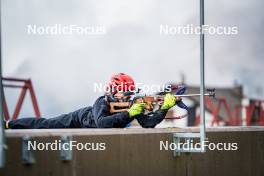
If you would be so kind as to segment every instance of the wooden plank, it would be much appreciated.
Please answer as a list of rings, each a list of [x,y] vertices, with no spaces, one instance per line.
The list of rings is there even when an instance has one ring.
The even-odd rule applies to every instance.
[[[114,129],[12,129],[6,130],[6,136],[9,137],[22,137],[26,135],[31,136],[61,136],[62,134],[69,135],[87,136],[88,135],[110,135],[131,134],[153,134],[160,133],[158,134],[170,133],[168,134],[174,133],[185,132],[183,133],[192,132],[199,132],[199,128],[197,127],[187,127],[183,128],[148,128],[150,129],[142,128],[136,128]],[[220,132],[241,131],[264,131],[264,127],[262,126],[252,126],[250,127],[212,127],[206,128],[207,133],[208,132]]]
[[[19,133],[21,130],[14,132],[8,131],[7,143],[9,148],[7,151],[7,164],[5,168],[0,170],[0,175],[17,176],[36,176],[34,175],[45,176],[49,175],[56,176],[63,175],[68,176],[72,175],[77,176],[88,175],[121,176],[148,175],[155,176],[186,175],[190,176],[207,175],[224,176],[222,175],[247,176],[249,175],[260,176],[264,175],[264,167],[262,166],[264,162],[264,132],[263,127],[252,127],[248,128],[219,128],[211,129],[207,134],[209,141],[214,143],[221,142],[238,143],[239,151],[208,151],[202,154],[200,153],[191,154],[185,153],[175,159],[171,151],[159,150],[160,141],[165,141],[172,142],[172,132],[176,131],[187,132],[194,131],[194,128],[176,129],[131,129],[127,130],[119,129],[99,129],[95,130],[87,129],[81,130],[77,129],[76,131],[71,129],[69,134],[74,134],[72,139],[82,143],[99,143],[103,142],[106,143],[106,150],[100,151],[73,150],[73,160],[66,162],[59,160],[59,151],[36,151],[36,164],[29,166],[22,164],[21,159],[21,148],[22,136],[26,134],[37,135],[32,138],[39,142],[52,142],[60,139],[60,135],[65,135],[65,130],[50,130],[42,132],[42,130],[36,130]]]

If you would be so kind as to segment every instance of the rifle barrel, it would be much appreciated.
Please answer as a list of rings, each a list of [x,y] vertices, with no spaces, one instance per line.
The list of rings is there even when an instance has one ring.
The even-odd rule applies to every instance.
[[[184,95],[173,95],[176,97],[192,97],[199,96],[202,94],[188,94]],[[204,96],[213,96],[213,95],[209,93],[205,93]]]

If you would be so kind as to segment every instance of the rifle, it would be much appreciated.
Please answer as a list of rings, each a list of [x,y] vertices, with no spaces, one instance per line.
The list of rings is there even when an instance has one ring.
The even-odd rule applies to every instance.
[[[109,104],[110,106],[110,111],[111,113],[122,112],[126,111],[135,103],[145,103],[144,110],[148,110],[146,111],[151,112],[155,109],[158,108],[160,108],[163,103],[164,99],[164,95],[154,95],[150,96],[142,95],[136,95],[131,100],[127,101],[110,102]],[[174,96],[176,97],[176,105],[179,107],[188,111],[188,107],[183,103],[182,98],[185,97],[194,97],[202,95],[200,94],[184,94],[186,90],[186,87],[184,86],[179,86],[179,87]],[[215,89],[206,89],[207,93],[204,94],[204,96],[215,97]],[[118,96],[119,98],[117,99],[122,99],[123,97],[128,95],[120,95]]]

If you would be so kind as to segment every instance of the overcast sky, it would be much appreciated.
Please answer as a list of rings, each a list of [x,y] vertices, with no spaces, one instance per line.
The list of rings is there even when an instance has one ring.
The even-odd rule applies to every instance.
[[[199,84],[199,36],[193,35],[180,35],[168,36],[160,35],[160,24],[167,24],[176,26],[190,24],[199,25],[199,1],[189,0],[184,1],[180,0],[99,0],[2,0],[2,23],[3,75],[8,77],[31,78],[34,85],[42,115],[48,117],[71,111],[84,106],[91,105],[100,94],[93,92],[93,82],[107,82],[112,73],[125,72],[134,77],[135,81],[150,84],[161,84],[180,81],[180,74],[185,73],[187,84]],[[208,25],[237,26],[239,30],[238,35],[206,35],[205,45],[206,49],[206,85],[221,87],[232,87],[235,81],[244,85],[246,96],[264,98],[263,88],[264,62],[264,38],[262,33],[264,25],[264,2],[260,0],[225,0],[209,1],[205,0],[205,20]],[[35,25],[54,25],[54,24],[87,26],[92,25],[103,25],[106,29],[106,34],[94,36],[72,35],[55,35],[51,36],[27,35],[27,25]],[[6,90],[6,95],[11,109],[13,109],[17,91]],[[21,116],[27,116],[33,115],[28,99]]]

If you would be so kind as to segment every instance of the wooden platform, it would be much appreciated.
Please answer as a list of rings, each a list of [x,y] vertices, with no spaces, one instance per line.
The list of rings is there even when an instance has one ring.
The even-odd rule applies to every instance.
[[[160,141],[165,141],[172,142],[173,133],[199,132],[199,128],[182,128],[148,129],[136,128],[130,129],[61,129],[39,130],[6,130],[8,148],[7,155],[7,163],[5,168],[0,170],[0,176],[43,176],[51,176],[70,175],[79,176],[83,175],[114,176],[142,176],[146,175],[157,176],[177,175],[181,176],[185,175],[192,176],[198,175],[231,176],[264,176],[264,127],[224,127],[222,128],[207,128],[207,134],[208,140],[214,143],[221,142],[232,143],[237,142],[239,149],[236,151],[208,151],[205,153],[186,153],[177,158],[173,157],[173,151],[160,150]],[[59,138],[66,135],[72,136],[72,140],[84,143],[106,143],[106,150],[100,151],[73,150],[73,157],[71,161],[66,162],[60,160],[59,155],[60,151],[35,151],[36,163],[31,165],[26,165],[22,163],[22,137],[27,136],[31,136],[34,141],[46,143],[61,139]]]

